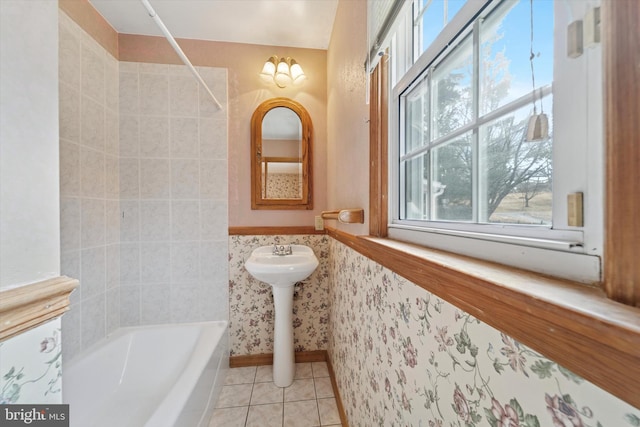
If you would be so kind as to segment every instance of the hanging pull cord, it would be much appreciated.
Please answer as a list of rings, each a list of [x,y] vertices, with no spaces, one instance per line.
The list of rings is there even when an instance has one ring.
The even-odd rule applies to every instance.
[[[536,101],[535,91],[536,91],[535,79],[534,66],[534,60],[536,56],[533,50],[534,34],[534,27],[533,4],[533,0],[530,0],[530,59],[529,57],[531,70],[532,80],[532,89],[533,103],[534,109],[533,114],[535,115],[537,114]],[[544,113],[542,103],[542,99],[540,98],[541,113]]]

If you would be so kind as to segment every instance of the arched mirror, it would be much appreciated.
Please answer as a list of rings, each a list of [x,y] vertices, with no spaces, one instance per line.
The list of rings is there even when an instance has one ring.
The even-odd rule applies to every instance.
[[[275,98],[266,101],[259,105],[252,116],[251,129],[251,146],[252,166],[251,170],[252,186],[252,209],[312,209],[312,184],[311,175],[312,123],[309,115],[302,105],[295,101],[285,98]]]

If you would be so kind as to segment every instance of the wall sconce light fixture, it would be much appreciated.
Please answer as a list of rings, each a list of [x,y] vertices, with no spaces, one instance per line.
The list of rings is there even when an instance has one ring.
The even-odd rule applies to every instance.
[[[301,67],[293,58],[287,57],[278,58],[276,55],[272,56],[266,61],[260,74],[261,78],[268,83],[274,82],[278,87],[283,88],[290,84],[299,85],[307,79]]]

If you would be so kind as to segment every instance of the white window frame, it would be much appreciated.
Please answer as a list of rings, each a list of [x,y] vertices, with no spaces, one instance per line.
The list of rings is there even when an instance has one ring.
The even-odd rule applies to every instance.
[[[389,177],[389,237],[422,245],[587,283],[601,281],[601,260],[603,243],[603,164],[602,91],[601,84],[592,84],[602,81],[602,72],[594,64],[601,63],[601,48],[587,49],[581,58],[567,58],[564,40],[567,25],[588,8],[599,4],[599,0],[563,0],[569,7],[556,0],[554,7],[555,21],[554,41],[554,136],[553,227],[523,226],[504,224],[472,224],[444,221],[425,221],[401,220],[401,202],[400,139],[404,130],[402,95],[408,92],[423,72],[478,15],[494,8],[501,0],[469,0],[443,29],[434,41],[411,66],[406,56],[414,51],[411,45],[403,44],[412,41],[413,25],[406,25],[412,20],[412,7],[405,8],[394,33],[385,42],[391,49],[392,66],[390,118]],[[584,192],[585,227],[572,227],[567,225],[567,193]],[[582,101],[584,105],[576,109],[575,104]]]

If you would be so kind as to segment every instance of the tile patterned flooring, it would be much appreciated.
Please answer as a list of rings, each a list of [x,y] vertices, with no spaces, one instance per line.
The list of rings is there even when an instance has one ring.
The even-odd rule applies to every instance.
[[[226,380],[212,417],[209,427],[295,427],[340,426],[341,422],[326,362],[296,363],[296,371],[292,385],[286,388],[279,388],[273,384],[272,366],[245,367],[229,369]]]

